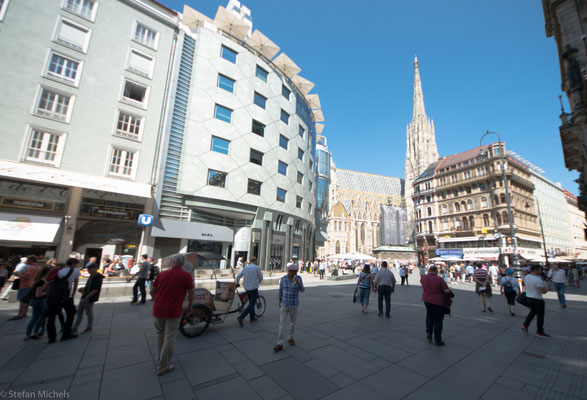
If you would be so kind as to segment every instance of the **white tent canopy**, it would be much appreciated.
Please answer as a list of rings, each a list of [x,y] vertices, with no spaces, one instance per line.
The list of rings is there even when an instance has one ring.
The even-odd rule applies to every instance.
[[[248,38],[247,44],[262,54],[268,59],[270,60],[279,52],[280,48],[273,42],[258,30],[255,30],[249,39]]]
[[[321,122],[325,121],[324,116],[322,110],[313,110],[313,114],[314,116],[315,122]]]
[[[298,75],[294,75],[291,79],[294,84],[298,89],[301,93],[306,94],[315,86],[315,84],[308,80]]]
[[[274,65],[278,67],[284,74],[290,78],[299,73],[302,70],[283,52],[272,61]]]
[[[311,109],[320,109],[321,107],[319,96],[318,94],[307,94],[306,97]]]
[[[184,4],[183,14],[183,18],[182,23],[192,29],[195,29],[198,25],[202,25],[206,22],[212,22],[212,19]]]
[[[317,124],[319,123],[315,124],[315,128],[317,133],[322,133],[325,125],[323,124]]]
[[[239,39],[244,40],[248,33],[251,28],[249,25],[244,24],[241,20],[221,6],[219,6],[216,15],[214,19],[214,24],[218,26],[221,29],[229,33],[233,36]]]
[[[355,253],[338,254],[336,255],[325,257],[329,259],[350,260],[375,260],[376,258],[372,256],[362,253],[355,252]]]

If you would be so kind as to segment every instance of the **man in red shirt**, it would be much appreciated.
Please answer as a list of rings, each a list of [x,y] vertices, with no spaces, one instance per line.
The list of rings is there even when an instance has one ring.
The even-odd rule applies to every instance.
[[[179,254],[174,257],[172,267],[168,270],[159,273],[152,284],[151,295],[154,299],[153,312],[157,337],[156,359],[158,375],[162,375],[174,369],[174,366],[170,362],[173,353],[176,336],[183,310],[183,304],[187,291],[188,295],[188,315],[192,314],[192,305],[194,301],[194,282],[192,276],[181,268],[186,262],[185,256]]]
[[[432,334],[434,331],[434,341],[436,346],[442,346],[445,344],[442,340],[443,321],[445,312],[445,294],[451,293],[444,279],[438,276],[438,271],[436,266],[432,266],[429,270],[428,274],[421,277],[421,283],[423,291],[422,295],[422,299],[425,304],[426,310],[426,332],[428,341],[432,342]]]

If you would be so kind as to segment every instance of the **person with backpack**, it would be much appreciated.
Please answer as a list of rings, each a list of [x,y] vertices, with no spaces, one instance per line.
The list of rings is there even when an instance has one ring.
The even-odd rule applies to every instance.
[[[78,337],[78,335],[72,333],[71,330],[76,311],[74,304],[74,298],[77,287],[80,274],[80,261],[75,258],[69,258],[66,262],[65,267],[52,269],[46,280],[49,284],[47,299],[48,304],[47,315],[47,320],[48,344],[56,342],[56,335],[55,318],[64,309],[66,314],[66,319],[61,338],[62,341]]]
[[[501,287],[500,294],[505,295],[510,312],[510,316],[515,316],[515,301],[516,297],[520,290],[520,288],[517,280],[514,276],[514,271],[507,268],[505,276],[501,278],[500,283]]]
[[[93,325],[93,305],[99,298],[100,293],[104,276],[98,273],[98,267],[96,264],[92,264],[86,268],[90,275],[84,288],[80,288],[79,290],[82,296],[78,306],[75,322],[72,327],[72,333],[77,335],[77,331],[83,317],[85,311],[88,320],[86,329],[81,333],[83,334],[91,332]]]

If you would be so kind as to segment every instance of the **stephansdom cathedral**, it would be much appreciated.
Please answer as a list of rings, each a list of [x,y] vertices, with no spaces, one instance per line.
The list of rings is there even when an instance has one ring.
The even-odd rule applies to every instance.
[[[357,252],[375,256],[382,259],[415,260],[415,252],[409,244],[413,243],[414,209],[411,199],[413,190],[411,182],[423,172],[427,166],[438,159],[433,122],[426,117],[417,58],[414,63],[415,70],[413,119],[407,128],[407,143],[405,167],[405,179],[384,176],[335,168],[335,163],[331,162],[331,180],[328,196],[327,236],[323,246],[317,248],[317,255],[321,258],[338,254],[353,253]]]

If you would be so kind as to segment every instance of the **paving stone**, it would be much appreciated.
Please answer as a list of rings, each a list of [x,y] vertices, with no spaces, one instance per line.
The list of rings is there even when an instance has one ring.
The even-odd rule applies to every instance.
[[[190,400],[195,398],[195,394],[188,380],[186,379],[179,380],[167,383],[160,385],[162,386],[163,394],[164,398],[168,399],[179,400]],[[170,375],[173,373],[169,373],[165,375]]]
[[[354,383],[355,379],[344,373],[341,373],[334,376],[330,377],[330,381],[342,388],[350,385]]]
[[[457,389],[444,384],[434,379],[428,381],[401,399],[412,400],[448,399],[455,400],[471,400],[475,398],[468,393],[463,392]]]
[[[351,354],[346,353],[332,346],[327,346],[322,348],[316,349],[313,353],[316,357],[335,368],[339,368],[341,367],[348,368],[353,370],[353,375],[359,379],[370,375],[378,370],[377,366],[367,361],[361,359]]]
[[[251,362],[247,360],[239,363],[232,364],[233,367],[244,379],[248,381],[255,378],[265,375],[265,372]]]
[[[99,398],[101,383],[101,381],[92,382],[76,385],[71,386],[68,391],[70,395],[70,399],[98,400]]]
[[[265,400],[275,400],[287,395],[288,393],[280,386],[268,376],[264,376],[251,380],[248,382],[255,391]]]
[[[246,381],[239,377],[231,380],[213,385],[200,390],[197,390],[196,393],[198,400],[207,400],[228,399],[232,398],[236,399],[257,400],[263,400]]]
[[[270,377],[290,394],[295,398],[307,400],[319,399],[339,389],[338,386],[311,370],[307,368],[304,364],[290,357],[265,364],[261,367],[266,373]]]
[[[50,359],[45,359],[33,361],[18,378],[14,383],[14,385],[22,385],[31,383],[72,376],[75,374],[79,363],[80,355],[74,355],[67,355]],[[57,343],[52,346],[57,346],[60,344]]]
[[[145,362],[138,364],[112,369],[104,371],[100,394],[100,400],[106,400],[149,399],[163,394],[156,372],[156,368],[153,362]]]
[[[326,363],[320,359],[317,358],[304,363],[321,375],[327,378],[329,378],[340,373],[341,371],[337,369]]]
[[[241,362],[247,360],[247,357],[241,352],[237,349],[233,347],[231,349],[225,350],[224,351],[218,350],[223,357],[230,363],[236,363]]]
[[[0,370],[0,384],[12,383],[25,369],[26,368],[18,368],[14,369]]]
[[[429,380],[427,377],[397,365],[392,365],[364,378],[360,382],[383,396],[391,396],[394,398],[401,398],[415,390]]]
[[[246,355],[248,359],[258,366],[284,358],[288,356],[284,351],[276,353],[271,350],[276,344],[263,339],[256,338],[254,339],[250,339],[239,342],[239,349]]]
[[[189,380],[191,386],[218,379],[236,372],[228,362],[214,349],[211,349],[178,355],[177,358],[186,374]]]
[[[109,346],[104,365],[104,369],[107,370],[154,360],[145,341],[138,341],[131,345],[124,345],[115,347]]]
[[[501,400],[505,399],[528,400],[532,400],[535,398],[533,394],[514,389],[501,384],[494,384],[483,394],[482,399],[485,400]]]
[[[380,395],[368,387],[358,382],[356,382],[349,386],[343,388],[329,395],[322,398],[324,400],[353,400],[360,399],[379,400],[379,399],[383,400],[390,397]]]

